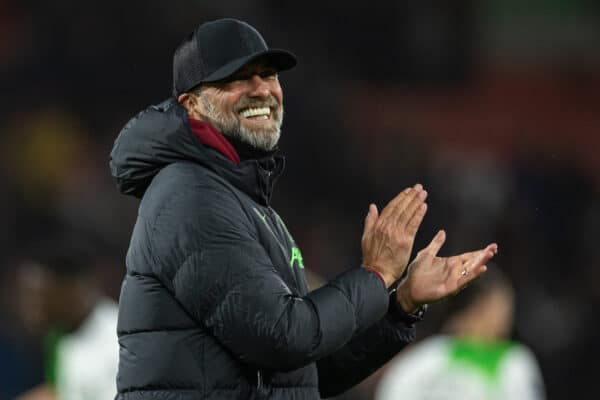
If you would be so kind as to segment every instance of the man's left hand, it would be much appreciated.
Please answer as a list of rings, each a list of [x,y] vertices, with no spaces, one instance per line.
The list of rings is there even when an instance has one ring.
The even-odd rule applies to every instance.
[[[438,301],[457,293],[487,270],[486,263],[497,253],[498,247],[495,243],[491,244],[480,250],[449,257],[438,257],[437,255],[446,238],[445,231],[439,231],[428,246],[419,252],[413,262],[409,265],[407,277],[398,285],[397,299],[404,312],[414,313],[421,305]]]

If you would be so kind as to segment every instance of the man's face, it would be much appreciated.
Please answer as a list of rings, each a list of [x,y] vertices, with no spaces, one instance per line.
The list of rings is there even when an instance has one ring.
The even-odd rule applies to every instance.
[[[278,143],[283,116],[283,95],[275,69],[259,62],[247,65],[225,82],[213,83],[202,85],[200,89],[189,96],[196,96],[191,107],[186,105],[191,117],[200,119],[209,123],[226,136],[232,137],[261,150],[272,150]]]

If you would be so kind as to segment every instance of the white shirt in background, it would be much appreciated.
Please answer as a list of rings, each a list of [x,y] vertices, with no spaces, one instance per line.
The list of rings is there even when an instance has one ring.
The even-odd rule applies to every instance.
[[[541,400],[545,399],[542,377],[537,363],[531,351],[522,345],[511,342],[489,344],[465,341],[447,336],[435,336],[414,345],[391,362],[378,385],[375,400]]]

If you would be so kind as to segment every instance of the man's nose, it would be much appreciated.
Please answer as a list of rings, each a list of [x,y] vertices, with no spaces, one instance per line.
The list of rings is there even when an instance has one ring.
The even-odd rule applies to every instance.
[[[249,79],[251,87],[251,92],[248,94],[252,97],[268,97],[270,94],[270,90],[268,84],[260,75],[256,74]]]

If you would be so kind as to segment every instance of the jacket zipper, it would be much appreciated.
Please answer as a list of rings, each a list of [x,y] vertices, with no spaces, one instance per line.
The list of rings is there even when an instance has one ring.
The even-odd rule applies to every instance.
[[[262,381],[262,375],[260,370],[257,370],[257,389],[262,389],[263,382]]]

